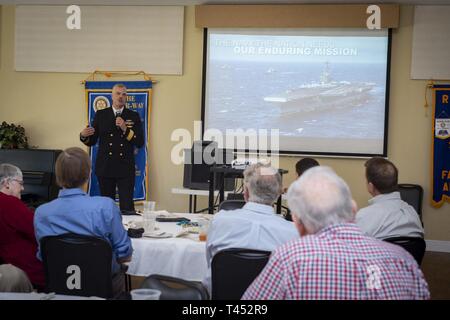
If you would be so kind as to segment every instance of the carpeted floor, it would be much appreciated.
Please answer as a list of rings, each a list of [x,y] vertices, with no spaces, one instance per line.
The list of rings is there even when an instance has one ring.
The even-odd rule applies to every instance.
[[[426,252],[424,258],[422,262],[422,269],[425,277],[429,285],[429,289],[431,293],[431,299],[435,300],[440,299],[445,299],[450,300],[450,253],[434,252]]]

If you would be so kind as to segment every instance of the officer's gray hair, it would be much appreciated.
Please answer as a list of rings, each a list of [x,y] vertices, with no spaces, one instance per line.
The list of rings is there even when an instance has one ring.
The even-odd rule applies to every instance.
[[[259,164],[249,166],[244,172],[244,183],[248,191],[249,195],[248,201],[262,204],[271,205],[275,202],[281,193],[282,189],[281,176],[277,170],[269,165]]]
[[[127,88],[124,84],[120,83],[115,84],[112,88],[112,90],[113,92],[115,88],[125,88],[127,91]]]
[[[345,181],[341,178],[329,167],[315,167],[308,170],[297,180],[289,187],[287,195],[288,205],[292,212],[300,221],[310,233],[315,233],[325,227],[335,224],[353,221],[352,202],[352,198],[350,190]]]
[[[0,186],[3,186],[8,180],[15,179],[17,178],[22,179],[22,173],[20,169],[16,166],[6,163],[2,163],[4,164],[0,164]]]

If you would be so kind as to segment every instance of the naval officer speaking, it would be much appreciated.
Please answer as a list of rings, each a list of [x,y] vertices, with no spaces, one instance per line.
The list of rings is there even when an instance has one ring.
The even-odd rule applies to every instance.
[[[144,144],[144,139],[140,117],[138,113],[125,107],[127,99],[127,88],[122,84],[116,84],[112,89],[112,108],[108,108],[97,111],[94,118],[93,127],[89,126],[83,129],[80,134],[80,139],[86,146],[94,146],[99,138],[99,146],[96,161],[95,173],[98,179],[101,195],[115,199],[116,191],[116,185],[118,189],[120,208],[123,214],[131,214],[135,212],[133,198],[135,179],[135,171],[134,148],[141,148]]]

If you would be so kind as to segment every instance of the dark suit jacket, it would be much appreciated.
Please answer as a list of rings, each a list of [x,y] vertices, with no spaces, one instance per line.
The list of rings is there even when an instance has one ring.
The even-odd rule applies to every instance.
[[[144,137],[140,117],[137,112],[124,108],[121,117],[126,121],[127,129],[125,133],[115,125],[115,117],[112,106],[105,109],[97,111],[94,118],[93,125],[96,133],[84,140],[80,138],[83,143],[88,146],[95,145],[99,139],[99,147],[96,162],[96,175],[100,177],[127,177],[135,175],[134,147],[141,148],[144,143]]]

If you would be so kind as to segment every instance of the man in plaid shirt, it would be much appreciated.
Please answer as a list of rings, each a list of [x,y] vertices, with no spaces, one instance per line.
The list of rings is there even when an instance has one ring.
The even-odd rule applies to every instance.
[[[275,250],[265,268],[243,295],[242,299],[429,299],[430,295],[427,284],[420,269],[412,256],[400,247],[364,235],[360,229],[353,223],[356,207],[347,184],[328,167],[316,167],[309,170],[290,186],[287,197],[295,225],[301,238],[290,241]]]

